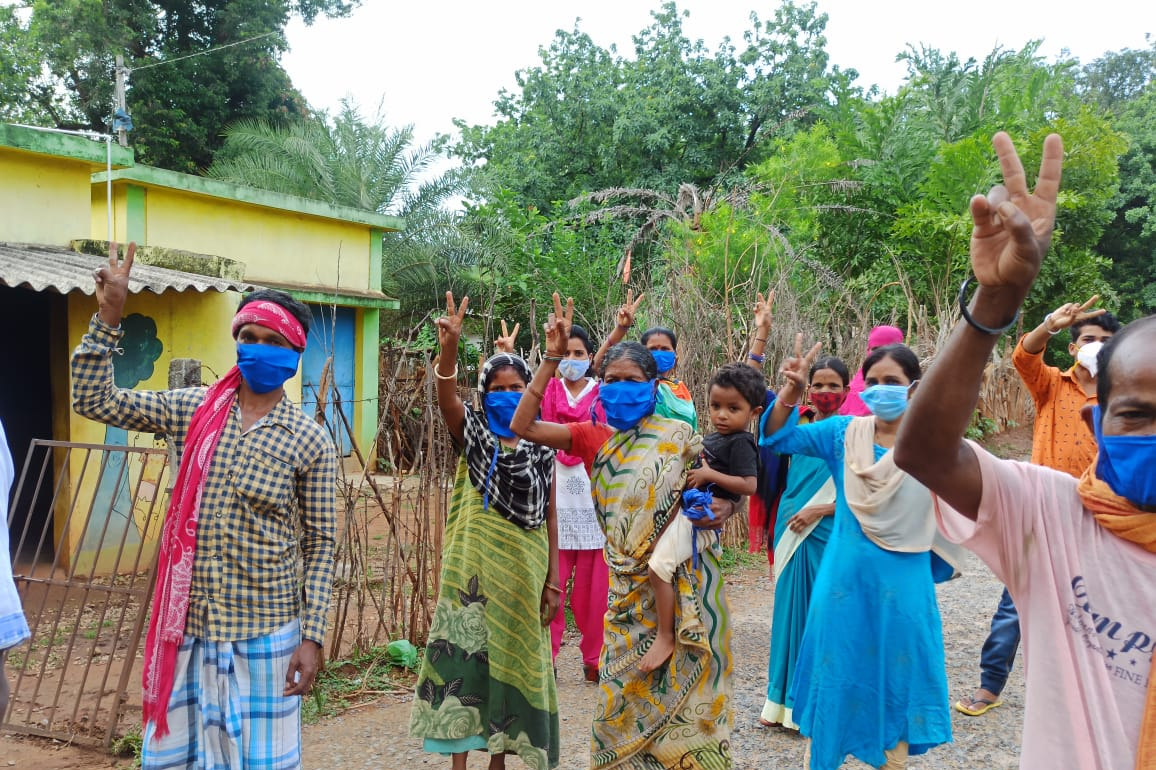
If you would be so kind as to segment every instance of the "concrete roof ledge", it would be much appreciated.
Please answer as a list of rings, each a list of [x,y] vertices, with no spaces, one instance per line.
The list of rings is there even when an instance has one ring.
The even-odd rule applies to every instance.
[[[209,255],[171,248],[144,245],[136,248],[135,261],[146,265],[238,282],[244,281],[246,265],[242,262],[215,255]],[[109,251],[109,242],[100,240],[78,239],[70,242],[70,247],[77,252],[94,256],[108,257]]]
[[[112,182],[125,182],[148,186],[164,188],[302,214],[327,219],[366,225],[375,229],[390,231],[405,230],[403,218],[384,215],[372,211],[337,205],[293,195],[254,188],[238,184],[141,165],[112,171]],[[109,175],[103,171],[92,174],[92,184],[105,184]]]
[[[0,123],[0,146],[8,147],[28,152],[83,161],[94,166],[104,167],[109,159],[109,152],[111,148],[111,162],[114,167],[132,166],[135,162],[133,151],[114,142],[109,143],[91,138],[59,132],[53,130],[7,123]]]

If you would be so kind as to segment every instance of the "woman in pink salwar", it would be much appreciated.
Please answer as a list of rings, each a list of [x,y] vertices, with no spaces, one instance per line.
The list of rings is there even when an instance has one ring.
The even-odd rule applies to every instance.
[[[605,539],[596,518],[588,474],[581,458],[559,451],[555,461],[555,482],[559,545],[559,584],[562,589],[561,608],[565,607],[567,597],[581,637],[579,646],[582,658],[584,678],[591,682],[598,682],[598,665],[603,639],[603,619],[606,612],[609,583],[608,567],[603,554]],[[606,423],[598,402],[598,381],[588,375],[593,348],[586,330],[576,325],[571,327],[567,353],[558,366],[559,377],[553,378],[546,387],[541,408],[542,420],[555,423],[589,422],[592,418]],[[565,626],[565,612],[559,611],[551,622],[552,652],[555,659],[559,651]],[[574,582],[567,591],[571,577]]]

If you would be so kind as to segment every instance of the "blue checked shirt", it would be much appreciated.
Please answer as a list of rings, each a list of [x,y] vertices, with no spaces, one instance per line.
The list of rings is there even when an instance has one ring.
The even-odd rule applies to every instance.
[[[268,634],[299,615],[302,621],[302,638],[322,643],[325,635],[334,559],[336,522],[336,451],[326,432],[285,396],[270,412],[242,435],[239,409],[235,407],[223,431],[205,482],[198,523],[190,602],[185,633],[212,641],[239,641]],[[193,413],[203,400],[205,388],[143,392],[114,386],[112,356],[123,333],[95,317],[71,359],[74,410],[82,416],[128,430],[168,434],[174,439],[179,457]]]

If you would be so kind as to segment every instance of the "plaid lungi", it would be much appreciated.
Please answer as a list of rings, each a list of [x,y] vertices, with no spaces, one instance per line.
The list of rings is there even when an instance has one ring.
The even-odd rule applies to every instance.
[[[282,696],[290,658],[300,642],[300,621],[294,620],[269,635],[237,642],[214,642],[186,635],[179,651],[172,693],[167,710],[169,734],[159,739],[153,739],[154,725],[146,726],[142,756],[142,770],[299,770],[301,764],[300,696]]]

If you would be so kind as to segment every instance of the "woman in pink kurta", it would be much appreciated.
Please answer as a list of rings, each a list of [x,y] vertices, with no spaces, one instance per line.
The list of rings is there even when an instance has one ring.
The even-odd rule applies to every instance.
[[[581,458],[559,451],[555,461],[555,481],[559,544],[559,581],[562,589],[561,608],[565,607],[567,597],[581,636],[579,647],[582,656],[584,677],[588,681],[597,682],[609,583],[609,574],[603,551],[605,540],[596,518],[589,477]],[[595,417],[604,424],[605,418],[598,403],[598,381],[588,375],[592,350],[588,334],[579,326],[572,326],[566,358],[558,364],[559,377],[551,379],[545,391],[541,409],[542,420],[558,423],[588,422]],[[552,651],[555,659],[559,651],[565,624],[565,612],[559,611],[551,622]],[[567,584],[572,578],[574,583],[567,593]]]

